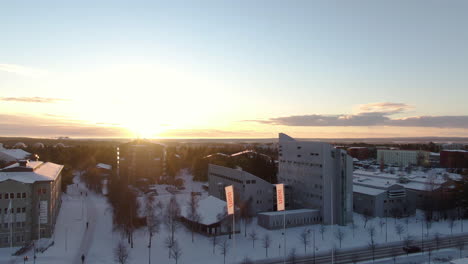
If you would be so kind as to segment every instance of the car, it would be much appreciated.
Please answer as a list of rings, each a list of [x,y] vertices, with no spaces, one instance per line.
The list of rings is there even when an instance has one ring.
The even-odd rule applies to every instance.
[[[403,250],[408,254],[409,253],[414,253],[421,252],[421,248],[417,246],[406,246],[404,248],[403,246]]]

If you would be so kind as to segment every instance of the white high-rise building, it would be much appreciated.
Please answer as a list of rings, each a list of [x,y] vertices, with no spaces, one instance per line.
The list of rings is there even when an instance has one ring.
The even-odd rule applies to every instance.
[[[298,141],[280,132],[279,137],[279,161],[278,182],[287,184],[291,189],[291,197],[292,207],[297,209],[300,208],[319,209],[321,213],[322,222],[326,224],[335,224],[344,225],[349,222],[352,222],[353,206],[353,187],[352,182],[353,168],[352,157],[348,155],[345,150],[336,149],[331,145],[324,142],[302,141]]]

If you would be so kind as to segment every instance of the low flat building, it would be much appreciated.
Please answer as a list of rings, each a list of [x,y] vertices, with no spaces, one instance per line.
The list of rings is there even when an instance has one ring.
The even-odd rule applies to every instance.
[[[468,168],[468,151],[464,150],[444,150],[440,152],[440,163],[442,167],[447,168]]]
[[[377,149],[377,162],[387,165],[403,166],[405,167],[411,165],[418,166],[430,163],[429,162],[429,152],[425,151],[411,150],[387,150]]]
[[[24,160],[0,170],[0,247],[17,246],[22,246],[32,240],[39,238],[47,238],[52,236],[59,211],[61,203],[61,173],[63,166],[51,162],[31,161],[31,162]]]
[[[270,212],[266,212],[258,213],[257,218],[258,225],[270,230],[273,229],[280,229],[284,227],[284,219],[286,219],[286,228],[300,226],[316,224],[322,222],[320,211],[315,209],[297,209],[295,210],[278,211]]]
[[[31,156],[31,153],[25,151],[21,149],[7,149],[2,146],[4,145],[0,143],[0,169],[1,167],[1,163],[7,164],[21,160],[25,159]]]
[[[213,196],[209,196],[199,200],[197,210],[200,214],[200,218],[196,221],[192,221],[189,216],[190,214],[190,209],[186,204],[181,210],[181,221],[187,225],[191,228],[193,228],[195,232],[210,236],[230,234],[232,233],[232,218],[227,215],[226,210],[226,202],[217,198]],[[236,221],[235,226],[235,233],[240,233],[240,221]]]
[[[209,190],[209,194],[220,199],[225,201],[225,191],[224,187],[231,185],[234,186],[235,199],[239,199],[239,201],[250,203],[252,215],[259,212],[272,211],[276,209],[276,200],[274,196],[276,192],[274,185],[258,177],[240,169],[234,169],[216,165],[209,164],[208,174]]]

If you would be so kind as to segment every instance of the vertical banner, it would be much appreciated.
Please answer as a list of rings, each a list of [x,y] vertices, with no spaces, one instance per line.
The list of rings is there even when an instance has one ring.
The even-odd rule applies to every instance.
[[[234,214],[234,201],[233,186],[231,185],[225,187],[226,200],[227,204],[228,215],[230,215]]]
[[[276,188],[277,204],[277,211],[284,211],[285,209],[284,184],[276,184]]]

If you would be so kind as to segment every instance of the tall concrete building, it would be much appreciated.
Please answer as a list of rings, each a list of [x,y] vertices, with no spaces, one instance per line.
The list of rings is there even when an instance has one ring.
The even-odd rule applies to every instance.
[[[292,207],[297,209],[301,208],[316,209],[320,210],[321,221],[326,224],[335,224],[344,225],[349,222],[352,222],[353,204],[352,194],[353,190],[352,182],[353,164],[352,157],[346,154],[346,150],[336,149],[331,145],[323,142],[302,141],[298,141],[282,133],[279,136],[279,161],[278,182],[287,184],[291,188],[292,200]]]
[[[51,237],[53,233],[61,202],[61,172],[64,166],[49,162],[33,161],[29,162],[24,160],[0,170],[0,247],[17,246],[22,246],[29,241],[41,237]]]
[[[413,150],[387,150],[377,149],[377,162],[382,163],[382,162],[386,165],[408,166],[409,165],[421,165],[425,164],[429,162],[429,156],[430,152],[425,151]]]
[[[118,151],[118,169],[119,177],[133,183],[140,179],[144,179],[156,181],[156,182],[162,179],[166,174],[166,150],[164,145],[152,143],[145,140],[137,140],[120,145]]]

